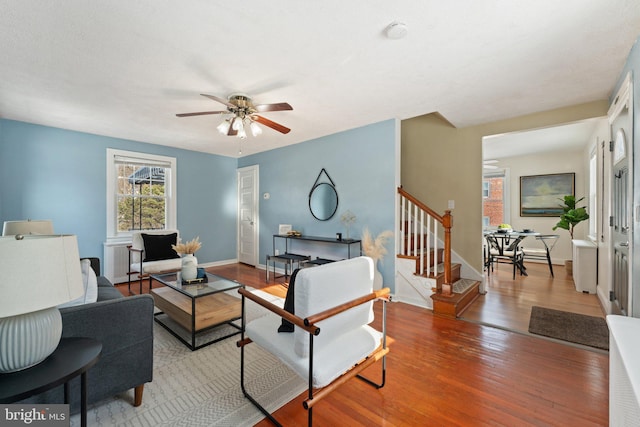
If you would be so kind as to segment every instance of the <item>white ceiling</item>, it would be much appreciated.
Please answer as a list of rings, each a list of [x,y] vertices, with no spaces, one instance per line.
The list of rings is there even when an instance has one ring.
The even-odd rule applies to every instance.
[[[577,150],[585,148],[588,144],[594,142],[592,138],[600,121],[607,118],[596,118],[562,125],[538,129],[487,136],[483,138],[483,160],[493,160],[544,152]]]
[[[198,94],[205,93],[225,97],[234,92],[246,92],[258,103],[289,102],[295,110],[265,113],[266,117],[293,129],[286,136],[267,128],[257,139],[250,136],[243,142],[243,155],[292,144],[391,118],[404,119],[438,111],[458,128],[609,97],[640,28],[640,2],[636,0],[542,0],[520,1],[490,0],[387,0],[311,1],[289,0],[258,1],[58,0],[0,0],[0,117],[92,133],[237,157],[237,139],[216,133],[219,116],[175,117],[175,113],[217,110],[222,106]],[[407,37],[395,41],[384,36],[385,27],[395,20],[407,23]]]

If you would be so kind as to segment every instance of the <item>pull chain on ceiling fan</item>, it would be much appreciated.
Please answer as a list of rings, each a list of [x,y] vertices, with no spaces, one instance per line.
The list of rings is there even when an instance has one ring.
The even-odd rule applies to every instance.
[[[294,110],[288,103],[259,104],[254,106],[250,97],[245,94],[231,94],[226,101],[221,98],[213,95],[201,94],[203,96],[227,106],[226,110],[176,114],[177,117],[186,117],[202,115],[231,114],[231,117],[227,118],[217,126],[218,131],[229,136],[237,136],[242,139],[246,138],[246,128],[248,126],[253,136],[257,136],[262,133],[262,129],[258,124],[264,125],[284,134],[290,133],[290,129],[282,125],[257,114],[258,113],[277,111]]]

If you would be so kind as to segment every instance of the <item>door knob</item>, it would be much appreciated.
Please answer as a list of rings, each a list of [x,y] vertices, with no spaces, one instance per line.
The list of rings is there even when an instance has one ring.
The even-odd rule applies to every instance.
[[[629,242],[628,241],[626,242],[620,243],[620,246],[624,247],[628,247],[629,246]]]

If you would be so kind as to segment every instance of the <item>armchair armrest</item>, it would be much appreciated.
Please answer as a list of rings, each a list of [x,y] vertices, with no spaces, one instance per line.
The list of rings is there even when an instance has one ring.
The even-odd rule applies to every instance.
[[[367,295],[362,296],[337,306],[311,316],[306,317],[304,319],[294,315],[270,302],[263,299],[241,287],[238,292],[245,297],[257,303],[266,309],[298,326],[314,335],[318,335],[321,329],[314,324],[341,313],[359,305],[375,300],[381,299],[387,301],[389,300],[390,288],[384,288],[373,292]]]
[[[63,325],[63,337],[91,337],[103,343],[103,357],[109,354],[134,345],[140,341],[150,340],[152,343],[153,333],[153,313],[154,301],[150,295],[139,295],[131,297],[122,298],[69,307],[61,310]],[[149,350],[152,356],[152,345]]]
[[[305,320],[283,309],[268,301],[263,299],[241,287],[238,291],[241,295],[253,301],[266,309],[296,325],[314,335],[319,335],[320,329],[314,326],[309,326],[305,324]]]

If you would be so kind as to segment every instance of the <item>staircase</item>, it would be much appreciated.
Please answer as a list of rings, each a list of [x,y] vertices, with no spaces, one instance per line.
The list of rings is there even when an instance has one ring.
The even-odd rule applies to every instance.
[[[452,263],[451,236],[453,219],[450,211],[445,211],[444,215],[439,215],[400,187],[398,192],[400,212],[398,267],[396,286],[396,299],[408,303],[432,309],[435,314],[456,318],[480,295],[480,281],[461,278],[461,263]]]

